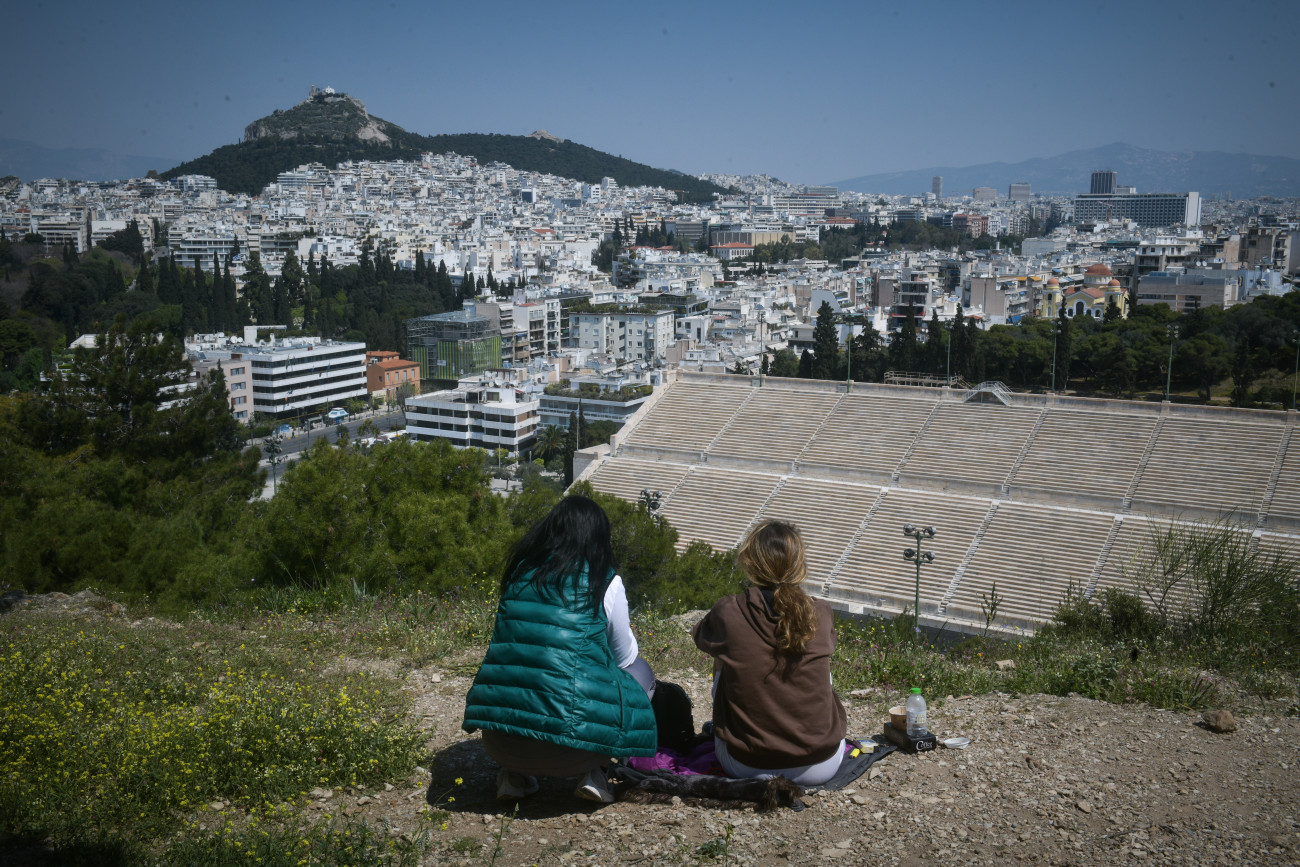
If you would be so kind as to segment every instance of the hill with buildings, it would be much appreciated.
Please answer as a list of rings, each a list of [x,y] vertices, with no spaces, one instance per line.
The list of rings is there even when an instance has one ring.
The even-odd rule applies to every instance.
[[[470,133],[424,136],[369,114],[360,100],[345,94],[314,89],[307,99],[288,110],[279,110],[246,126],[243,140],[184,163],[163,174],[164,179],[196,173],[214,177],[223,190],[257,194],[280,173],[314,161],[330,166],[348,160],[417,160],[425,152],[442,153],[453,152],[487,162],[504,162],[520,170],[551,174],[595,184],[610,176],[623,186],[659,186],[680,192],[686,201],[707,201],[725,188],[676,171],[653,168],[542,132],[526,136]]]
[[[876,173],[836,182],[841,189],[889,195],[921,195],[930,191],[933,176],[943,176],[943,192],[948,196],[970,195],[974,187],[993,187],[1001,197],[1007,195],[1010,183],[1029,182],[1034,193],[1076,194],[1089,192],[1090,173],[1103,168],[1117,171],[1119,183],[1136,187],[1138,192],[1171,192],[1198,191],[1204,196],[1230,196],[1237,198],[1300,196],[1300,160],[1284,157],[1192,151],[1168,152],[1121,143],[1013,163],[996,162],[964,167],[937,166],[899,172]]]

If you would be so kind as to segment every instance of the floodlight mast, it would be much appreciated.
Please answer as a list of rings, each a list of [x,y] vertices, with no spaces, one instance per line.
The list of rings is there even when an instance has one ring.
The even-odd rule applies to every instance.
[[[923,563],[932,564],[936,558],[933,552],[922,552],[922,540],[927,539],[933,539],[937,533],[933,526],[919,528],[908,522],[903,528],[903,534],[907,537],[915,540],[916,548],[905,548],[903,554],[905,560],[915,563],[915,584],[914,615],[916,619],[916,632],[920,632],[919,617],[919,591],[921,567]]]

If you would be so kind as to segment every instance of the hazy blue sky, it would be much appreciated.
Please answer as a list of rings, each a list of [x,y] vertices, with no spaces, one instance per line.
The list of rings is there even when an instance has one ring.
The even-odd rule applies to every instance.
[[[539,129],[639,161],[690,172],[769,173],[797,183],[830,182],[866,173],[1045,156],[1120,140],[1166,150],[1219,150],[1300,157],[1300,4],[1292,0],[1033,3],[719,2],[336,2],[29,2],[10,4],[5,14],[7,86],[0,93],[0,136],[55,147],[101,147],[123,153],[188,159],[239,139],[247,122],[305,99],[310,85],[331,86],[361,98],[372,113],[419,133],[494,132],[521,135]]]

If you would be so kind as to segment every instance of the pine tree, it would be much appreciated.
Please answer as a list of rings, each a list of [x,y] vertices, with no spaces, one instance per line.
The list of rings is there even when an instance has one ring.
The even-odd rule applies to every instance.
[[[569,423],[564,450],[565,454],[564,483],[566,488],[573,483],[574,475],[574,453],[578,449],[579,425],[579,420],[577,412],[570,412]]]
[[[840,361],[839,343],[834,311],[829,302],[823,301],[818,310],[813,333],[813,350],[814,356],[811,378],[827,380],[836,379]]]
[[[899,331],[894,337],[890,345],[890,362],[895,370],[908,372],[915,371],[917,364],[917,319],[915,306],[908,305],[906,314]]]
[[[280,279],[283,285],[289,307],[298,305],[302,302],[305,278],[300,262],[295,254],[291,249],[286,255],[281,271]],[[283,321],[288,322],[287,318]]]
[[[157,280],[157,295],[161,304],[177,304],[181,302],[180,291],[176,270],[174,266],[174,261],[171,256],[159,261]]]
[[[225,333],[229,326],[229,316],[225,304],[226,298],[222,276],[220,258],[214,249],[213,256],[213,271],[212,286],[210,294],[210,311],[209,322],[213,331]]]
[[[137,274],[136,283],[136,290],[142,294],[147,295],[152,295],[156,294],[155,275],[154,269],[147,260],[141,266]]]
[[[250,253],[245,275],[244,293],[247,303],[249,314],[253,321],[260,325],[274,324],[275,308],[271,280],[262,267],[259,254],[255,251]]]
[[[944,341],[945,331],[938,318],[938,308],[932,308],[932,314],[927,326],[925,346],[925,354],[927,373],[938,376],[945,374],[947,360]]]

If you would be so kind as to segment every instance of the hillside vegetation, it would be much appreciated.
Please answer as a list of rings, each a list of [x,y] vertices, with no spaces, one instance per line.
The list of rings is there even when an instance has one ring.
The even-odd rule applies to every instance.
[[[232,193],[257,194],[281,172],[315,161],[330,166],[349,160],[418,160],[422,153],[455,153],[476,158],[482,163],[504,162],[521,171],[545,173],[597,184],[605,177],[614,177],[621,186],[657,186],[681,192],[686,201],[711,201],[713,194],[725,192],[724,188],[676,171],[655,168],[569,141],[528,136],[472,133],[427,136],[409,132],[397,125],[367,114],[360,102],[343,96],[327,100],[317,95],[288,110],[278,111],[249,125],[242,143],[223,146],[204,156],[183,163],[163,174],[164,180],[194,173],[213,177],[221,188]]]
[[[30,863],[397,864],[494,852],[508,833],[509,815],[495,826],[458,817],[464,803],[485,814],[492,769],[456,729],[464,690],[490,634],[504,552],[562,493],[538,476],[504,499],[490,490],[488,454],[441,444],[319,442],[283,475],[273,500],[252,499],[261,488],[255,450],[241,452],[219,379],[202,383],[185,405],[162,399],[184,362],[177,343],[142,320],[110,327],[100,348],[80,350],[47,392],[0,398],[0,592],[5,625],[0,708],[0,859]],[[1227,705],[1237,712],[1295,716],[1300,653],[1300,602],[1295,561],[1233,546],[1231,528],[1210,525],[1154,540],[1159,576],[1188,587],[1190,604],[1177,611],[1143,607],[1143,585],[1062,605],[1054,627],[1009,640],[988,636],[926,642],[907,614],[889,623],[839,622],[834,684],[855,703],[858,735],[910,686],[921,686],[940,708],[948,695],[1041,693],[1186,710]],[[695,650],[675,613],[702,608],[743,586],[733,555],[698,544],[677,553],[677,531],[647,508],[579,488],[602,502],[612,521],[615,556],[633,601],[641,652],[656,670],[697,690],[697,724],[707,718],[708,660]],[[682,863],[673,848],[659,863]]]

